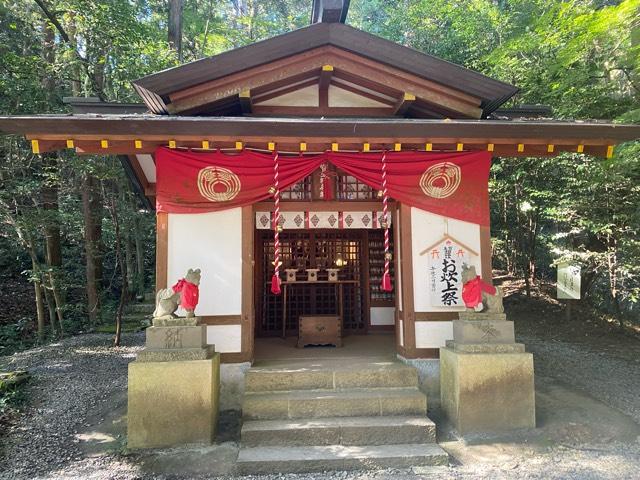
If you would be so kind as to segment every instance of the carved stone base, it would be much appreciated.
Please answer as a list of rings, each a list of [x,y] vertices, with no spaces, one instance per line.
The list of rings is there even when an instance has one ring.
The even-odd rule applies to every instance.
[[[210,444],[214,440],[218,415],[220,379],[219,372],[219,354],[214,354],[210,359],[193,361],[181,361],[143,362],[139,359],[129,364],[128,387],[128,449],[148,448],[171,447],[194,443]]]
[[[195,326],[201,324],[201,317],[196,316],[188,318],[186,317],[176,317],[168,315],[160,317],[153,317],[153,326],[156,327],[188,326]]]
[[[137,362],[169,362],[195,360],[203,360],[212,358],[216,352],[213,344],[202,348],[160,349],[154,349],[146,348],[137,354]]]
[[[199,325],[195,326],[157,326],[146,328],[146,347],[150,349],[163,349],[198,348],[206,347],[207,343],[206,336],[206,325]]]
[[[512,321],[500,320],[453,320],[453,338],[456,343],[463,344],[481,344],[485,343],[506,344],[510,344],[515,343],[514,323]]]
[[[533,357],[531,353],[469,353],[446,347],[440,349],[441,404],[444,411],[460,434],[494,432],[535,427],[535,403]]]
[[[506,320],[506,314],[504,313],[483,312],[463,311],[459,313],[458,319],[462,320],[473,321],[483,320],[502,321]]]
[[[458,352],[471,353],[525,353],[525,345],[521,343],[508,343],[510,344],[489,343],[467,344],[457,343],[452,340],[446,341],[446,347]]]

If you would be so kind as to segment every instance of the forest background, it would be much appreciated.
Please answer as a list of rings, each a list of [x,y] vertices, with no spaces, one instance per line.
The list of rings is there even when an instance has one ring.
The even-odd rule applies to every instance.
[[[0,145],[0,354],[72,333],[112,328],[115,318],[121,316],[125,304],[154,289],[155,217],[132,191],[117,157],[78,157],[69,151],[35,156],[21,137],[1,136]],[[557,119],[593,119],[631,123],[640,123],[640,0],[404,0],[352,0],[347,24],[517,85],[522,90],[508,105],[548,105]],[[130,81],[151,73],[305,26],[310,18],[311,0],[0,0],[0,114],[60,113],[69,111],[63,96],[97,97],[106,101],[139,102]],[[614,324],[640,327],[640,141],[619,146],[612,159],[598,159],[578,154],[565,154],[552,158],[495,158],[490,182],[494,267],[524,280],[526,294],[535,293],[538,283],[555,279],[555,265],[562,260],[576,261],[582,268],[582,302]]]

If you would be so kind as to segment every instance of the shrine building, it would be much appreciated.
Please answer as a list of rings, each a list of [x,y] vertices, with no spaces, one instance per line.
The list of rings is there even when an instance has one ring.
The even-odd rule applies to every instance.
[[[70,148],[80,155],[118,155],[134,186],[157,218],[156,289],[169,288],[191,268],[201,268],[200,300],[195,312],[206,325],[206,340],[221,355],[223,408],[234,408],[243,389],[242,379],[249,366],[272,360],[286,366],[305,358],[337,359],[345,364],[380,355],[418,367],[422,391],[437,396],[439,388],[438,354],[453,337],[453,322],[465,308],[461,298],[463,264],[474,267],[485,283],[492,281],[488,179],[492,157],[555,156],[567,151],[610,158],[617,144],[640,138],[640,126],[542,119],[537,107],[501,107],[518,93],[518,87],[345,25],[344,3],[315,1],[312,25],[132,81],[143,104],[122,104],[70,98],[71,114],[0,117],[1,132],[25,135],[36,154]],[[334,347],[303,347],[325,343]]]

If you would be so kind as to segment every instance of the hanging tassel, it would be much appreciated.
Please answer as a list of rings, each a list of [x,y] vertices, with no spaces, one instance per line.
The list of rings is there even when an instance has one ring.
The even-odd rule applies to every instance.
[[[280,222],[280,201],[279,178],[279,170],[278,153],[276,152],[274,156],[274,200],[275,204],[274,221],[274,273],[271,282],[271,292],[276,295],[281,294],[281,280],[279,275],[280,261],[280,250],[279,233],[281,229]]]
[[[384,291],[388,292],[392,291],[391,278],[390,273],[385,271],[382,278],[381,287],[382,291]]]
[[[385,256],[384,271],[381,283],[381,290],[387,292],[391,292],[392,288],[390,272],[390,264],[391,256],[390,249],[389,226],[388,199],[386,160],[386,150],[382,156],[382,190],[383,212],[383,221],[381,226],[384,228],[384,258]]]
[[[278,295],[281,293],[281,280],[278,274],[274,273],[271,280],[271,293]]]

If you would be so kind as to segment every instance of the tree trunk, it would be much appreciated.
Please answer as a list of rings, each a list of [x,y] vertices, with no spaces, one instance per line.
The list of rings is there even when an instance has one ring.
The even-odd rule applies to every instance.
[[[110,207],[111,215],[114,227],[115,241],[115,248],[116,260],[119,266],[121,274],[121,280],[122,284],[120,297],[115,320],[116,326],[114,340],[114,346],[119,346],[121,342],[122,319],[128,295],[128,279],[127,264],[122,253],[122,243],[121,230],[117,212],[116,197],[114,194],[111,199]]]
[[[133,233],[131,228],[127,228],[130,226],[124,225],[123,240],[124,245],[125,261],[127,265],[128,279],[128,292],[133,296],[136,292],[136,285],[134,284],[135,276],[135,265],[134,250],[133,239],[131,238]]]
[[[87,308],[89,320],[89,324],[91,328],[96,326],[100,317],[100,297],[102,269],[102,258],[99,252],[100,248],[101,230],[101,214],[99,221],[96,217],[95,204],[97,203],[95,198],[100,196],[96,178],[89,174],[85,174],[82,187],[82,205],[84,221],[84,240],[86,263],[86,276]]]
[[[64,337],[63,312],[64,301],[62,297],[60,286],[58,283],[57,277],[52,269],[48,273],[48,278],[55,306],[56,317],[58,322],[58,333],[60,337]]]
[[[617,241],[612,235],[608,234],[606,238],[607,242],[607,263],[609,282],[609,288],[612,301],[616,315],[618,318],[621,327],[623,326],[622,311],[619,299],[618,290],[618,276]]]
[[[183,58],[182,45],[182,34],[183,0],[169,0],[168,15],[168,41],[171,48],[176,51],[179,62],[182,62]]]
[[[44,342],[46,329],[46,322],[43,298],[41,275],[40,268],[32,250],[32,273],[34,278],[33,282],[34,286],[35,300],[37,316],[37,333],[38,343],[42,344]]]
[[[145,279],[144,256],[142,233],[140,218],[137,215],[134,219],[135,224],[134,237],[136,256],[136,261],[137,265],[136,272],[136,288],[139,296],[143,299],[145,292]]]

